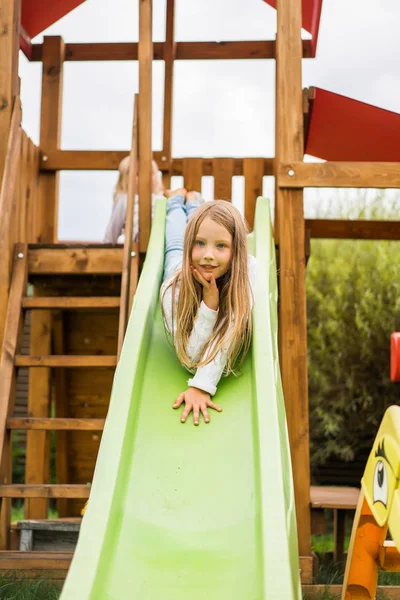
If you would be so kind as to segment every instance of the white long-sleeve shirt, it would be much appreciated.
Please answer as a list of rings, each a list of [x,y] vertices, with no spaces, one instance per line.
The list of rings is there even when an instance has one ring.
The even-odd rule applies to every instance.
[[[199,307],[187,345],[187,353],[193,363],[195,363],[199,360],[204,348],[211,337],[218,317],[218,312],[211,309],[202,301]],[[212,395],[215,395],[218,383],[222,375],[226,365],[229,347],[218,352],[214,359],[207,364],[198,368],[194,373],[194,377],[188,380],[188,386],[198,388]],[[163,284],[161,288],[161,296],[163,303],[163,307],[165,318],[165,324],[168,331],[172,334],[172,286],[168,287],[172,274]],[[248,271],[251,297],[254,298],[255,294],[256,268],[256,260],[252,255],[248,255]],[[173,338],[176,339],[176,318],[179,290],[179,281],[176,286],[174,302],[174,309]],[[206,359],[212,348],[207,348],[203,358]]]
[[[123,193],[117,195],[109,222],[107,226],[104,238],[104,243],[124,243],[125,237],[125,224],[127,208],[127,194]],[[136,194],[134,204],[133,231],[133,240],[138,241],[139,221],[139,207],[138,196]],[[162,197],[162,194],[152,194],[152,218],[153,218],[156,199]]]

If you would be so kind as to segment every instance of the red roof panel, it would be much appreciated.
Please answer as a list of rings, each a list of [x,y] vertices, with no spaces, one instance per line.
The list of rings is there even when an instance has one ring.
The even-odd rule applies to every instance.
[[[315,57],[317,43],[322,5],[323,0],[302,0],[302,27],[312,35],[312,42],[313,54]],[[276,8],[276,0],[265,0],[268,4],[274,8]]]
[[[86,0],[22,0],[22,15],[21,19],[22,25],[30,38],[34,37],[78,6]]]
[[[331,161],[365,161],[400,162],[400,114],[383,109],[315,87],[314,99],[311,101],[308,134],[306,144],[306,153],[318,158]]]

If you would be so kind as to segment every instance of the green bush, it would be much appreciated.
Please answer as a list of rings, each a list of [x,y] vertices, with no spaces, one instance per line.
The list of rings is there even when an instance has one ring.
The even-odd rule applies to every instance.
[[[328,458],[335,457],[350,462],[361,448],[370,447],[386,407],[399,402],[400,386],[390,382],[390,334],[400,330],[400,242],[336,240],[312,240],[311,256],[307,269],[307,294],[311,462],[312,466],[322,465]],[[397,203],[385,202],[385,195],[381,192],[371,201],[359,195],[355,206],[348,210],[343,202],[333,218],[396,219]]]

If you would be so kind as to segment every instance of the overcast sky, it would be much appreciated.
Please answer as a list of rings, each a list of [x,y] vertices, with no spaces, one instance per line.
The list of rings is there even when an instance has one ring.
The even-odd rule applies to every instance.
[[[176,61],[175,66],[173,132],[173,156],[274,156],[274,60],[241,61]],[[303,60],[303,88],[313,85],[400,113],[400,45],[398,41],[400,17],[400,2],[396,0],[324,0],[316,59]],[[63,121],[61,145],[63,149],[129,149],[131,134],[133,94],[138,91],[138,68],[135,62],[78,63],[66,62],[64,69]],[[260,0],[176,0],[176,41],[266,40],[276,38],[276,11]],[[101,240],[109,217],[116,176],[115,172],[65,172],[61,174],[59,239]],[[138,41],[138,1],[127,0],[87,0],[83,4],[35,38],[33,42],[41,42],[44,35],[61,35],[65,42],[89,42]],[[20,68],[24,128],[36,144],[39,140],[41,63],[30,63],[21,53]],[[163,82],[164,62],[154,62],[153,149],[160,150],[162,142]],[[153,0],[154,41],[165,40],[165,0]],[[306,215],[313,216],[316,209],[316,191],[306,189]],[[243,178],[234,178],[233,200],[240,207],[243,201]],[[203,193],[212,198],[212,181],[203,177]],[[273,189],[271,178],[265,178],[264,192],[271,196]]]

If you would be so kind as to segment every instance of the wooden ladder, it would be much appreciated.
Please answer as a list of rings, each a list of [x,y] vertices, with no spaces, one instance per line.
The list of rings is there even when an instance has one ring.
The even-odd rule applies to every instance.
[[[17,568],[50,569],[55,568],[63,570],[68,567],[71,556],[67,553],[10,552],[11,498],[47,499],[51,498],[84,499],[89,498],[90,486],[85,484],[12,484],[12,461],[11,434],[13,430],[44,431],[103,431],[105,419],[89,418],[13,417],[17,368],[22,367],[33,369],[48,367],[56,369],[95,367],[93,368],[116,367],[118,355],[81,355],[45,354],[25,356],[19,353],[24,314],[26,310],[36,311],[51,310],[98,310],[124,308],[124,314],[120,311],[119,335],[123,337],[125,332],[130,291],[126,287],[126,278],[122,277],[123,288],[120,296],[70,297],[66,296],[48,297],[26,295],[29,276],[102,273],[123,276],[124,252],[122,248],[70,248],[59,245],[37,245],[15,244],[10,290],[4,337],[0,360],[0,485],[1,510],[0,515],[0,569]],[[119,340],[118,346],[119,350],[123,340]]]

